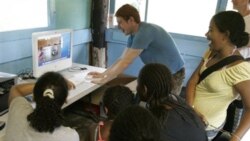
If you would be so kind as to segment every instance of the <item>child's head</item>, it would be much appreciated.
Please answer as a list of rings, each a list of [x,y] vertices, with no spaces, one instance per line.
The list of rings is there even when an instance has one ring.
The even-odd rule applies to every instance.
[[[33,93],[34,95],[34,99],[37,104],[37,105],[44,104],[41,102],[45,102],[45,103],[49,102],[53,102],[58,106],[61,108],[61,107],[64,103],[66,100],[68,93],[68,88],[67,83],[63,76],[61,74],[54,72],[48,72],[44,74],[37,80],[37,81],[34,87]],[[53,94],[53,97],[51,97],[45,93],[51,90]]]
[[[126,86],[116,85],[117,86],[112,86],[106,89],[106,90],[103,97],[103,105],[105,112],[106,112],[109,119],[113,119],[119,112],[123,110],[129,106],[133,104],[134,100],[134,95],[132,91],[127,87]]]
[[[61,108],[64,103],[65,102],[68,95],[68,88],[67,83],[63,76],[58,73],[54,72],[48,72],[44,74],[43,74],[37,81],[34,87],[33,94],[34,100],[36,103],[36,107],[32,113],[28,116],[28,120],[30,121],[31,126],[35,129],[40,132],[53,132],[55,128],[61,126],[62,122]]]
[[[159,141],[160,133],[160,128],[159,123],[156,118],[155,118],[151,112],[144,108],[139,106],[130,106],[120,113],[118,114],[113,123],[111,129],[109,139],[111,141]]]
[[[163,99],[167,97],[171,92],[173,87],[172,76],[172,75],[169,69],[164,65],[156,63],[152,63],[150,64],[146,64],[140,71],[138,78],[137,92],[141,100],[148,103],[151,106],[156,105]]]

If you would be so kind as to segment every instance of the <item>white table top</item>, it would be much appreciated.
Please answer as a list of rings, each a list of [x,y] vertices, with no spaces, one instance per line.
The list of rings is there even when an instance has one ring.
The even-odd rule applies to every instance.
[[[64,104],[63,107],[64,108],[68,106],[86,95],[100,87],[102,85],[98,85],[90,82],[90,80],[84,80],[83,82],[78,85],[76,85],[76,88],[72,90],[69,91],[69,94],[67,98],[67,103]],[[94,71],[101,72],[105,71],[105,68],[96,67],[87,65],[77,64],[73,64],[73,68],[62,71],[61,74],[68,78],[76,75],[76,76],[81,78],[84,79],[88,72]],[[5,115],[0,116],[0,121],[4,121],[6,124],[7,122],[8,113],[4,114]],[[0,131],[0,141],[4,141],[3,140],[5,133],[5,128]],[[29,80],[24,81],[26,82],[19,82],[22,83],[29,82]],[[88,68],[85,70],[86,69],[80,70],[80,68],[81,68]]]

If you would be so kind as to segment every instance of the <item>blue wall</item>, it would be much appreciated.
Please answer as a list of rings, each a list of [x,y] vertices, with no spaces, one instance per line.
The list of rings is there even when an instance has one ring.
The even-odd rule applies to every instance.
[[[91,5],[92,0],[55,0],[56,18],[56,28],[71,28],[77,30],[85,29],[90,27]]]

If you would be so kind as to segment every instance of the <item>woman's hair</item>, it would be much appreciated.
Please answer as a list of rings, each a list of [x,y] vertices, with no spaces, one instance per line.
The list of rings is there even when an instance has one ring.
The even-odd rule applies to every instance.
[[[33,112],[29,115],[28,116],[28,121],[30,121],[30,125],[35,129],[40,132],[53,132],[55,128],[61,126],[63,121],[62,112],[61,113],[61,108],[64,103],[65,102],[68,95],[68,88],[67,83],[63,76],[58,73],[54,72],[48,72],[44,74],[37,80],[33,90],[33,94],[34,100],[36,104],[36,107]]]
[[[138,94],[141,100],[146,102],[151,106],[159,104],[162,99],[168,97],[168,96],[171,92],[173,87],[172,75],[169,69],[164,65],[156,63],[152,63],[150,64],[146,64],[140,71],[138,78],[137,94]]]
[[[156,119],[151,112],[144,108],[139,106],[130,106],[120,113],[118,114],[113,123],[111,129],[109,139],[109,141],[159,141],[160,133],[159,124]]]
[[[233,11],[222,11],[213,16],[213,18],[212,19],[219,30],[220,32],[229,34],[229,38],[233,44],[235,44],[238,48],[243,46],[247,45],[247,44],[249,40],[249,35],[246,31],[245,33],[245,23],[243,18],[241,14],[237,12]]]
[[[132,105],[134,101],[134,95],[132,91],[127,87],[126,86],[116,85],[117,86],[112,86],[106,89],[106,90],[103,97],[103,106],[107,108],[108,110],[108,111],[107,115],[109,119],[114,119],[119,112]]]
[[[115,14],[116,17],[121,17],[125,20],[128,21],[130,17],[133,17],[135,21],[135,22],[139,23],[141,22],[139,13],[137,9],[131,5],[127,4],[126,4],[122,6],[117,10],[117,12]]]

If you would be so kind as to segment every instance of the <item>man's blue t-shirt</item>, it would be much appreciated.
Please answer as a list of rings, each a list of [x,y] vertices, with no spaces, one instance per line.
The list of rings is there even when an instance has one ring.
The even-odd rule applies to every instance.
[[[152,24],[141,22],[139,25],[138,33],[137,31],[134,35],[130,35],[128,39],[128,43],[127,44],[128,48],[141,49],[143,49],[142,54],[141,52],[140,57],[144,64],[154,63],[158,63],[166,65],[170,70],[173,74],[180,70],[180,69],[184,67],[184,61],[179,52],[173,39],[169,33],[159,26]]]

